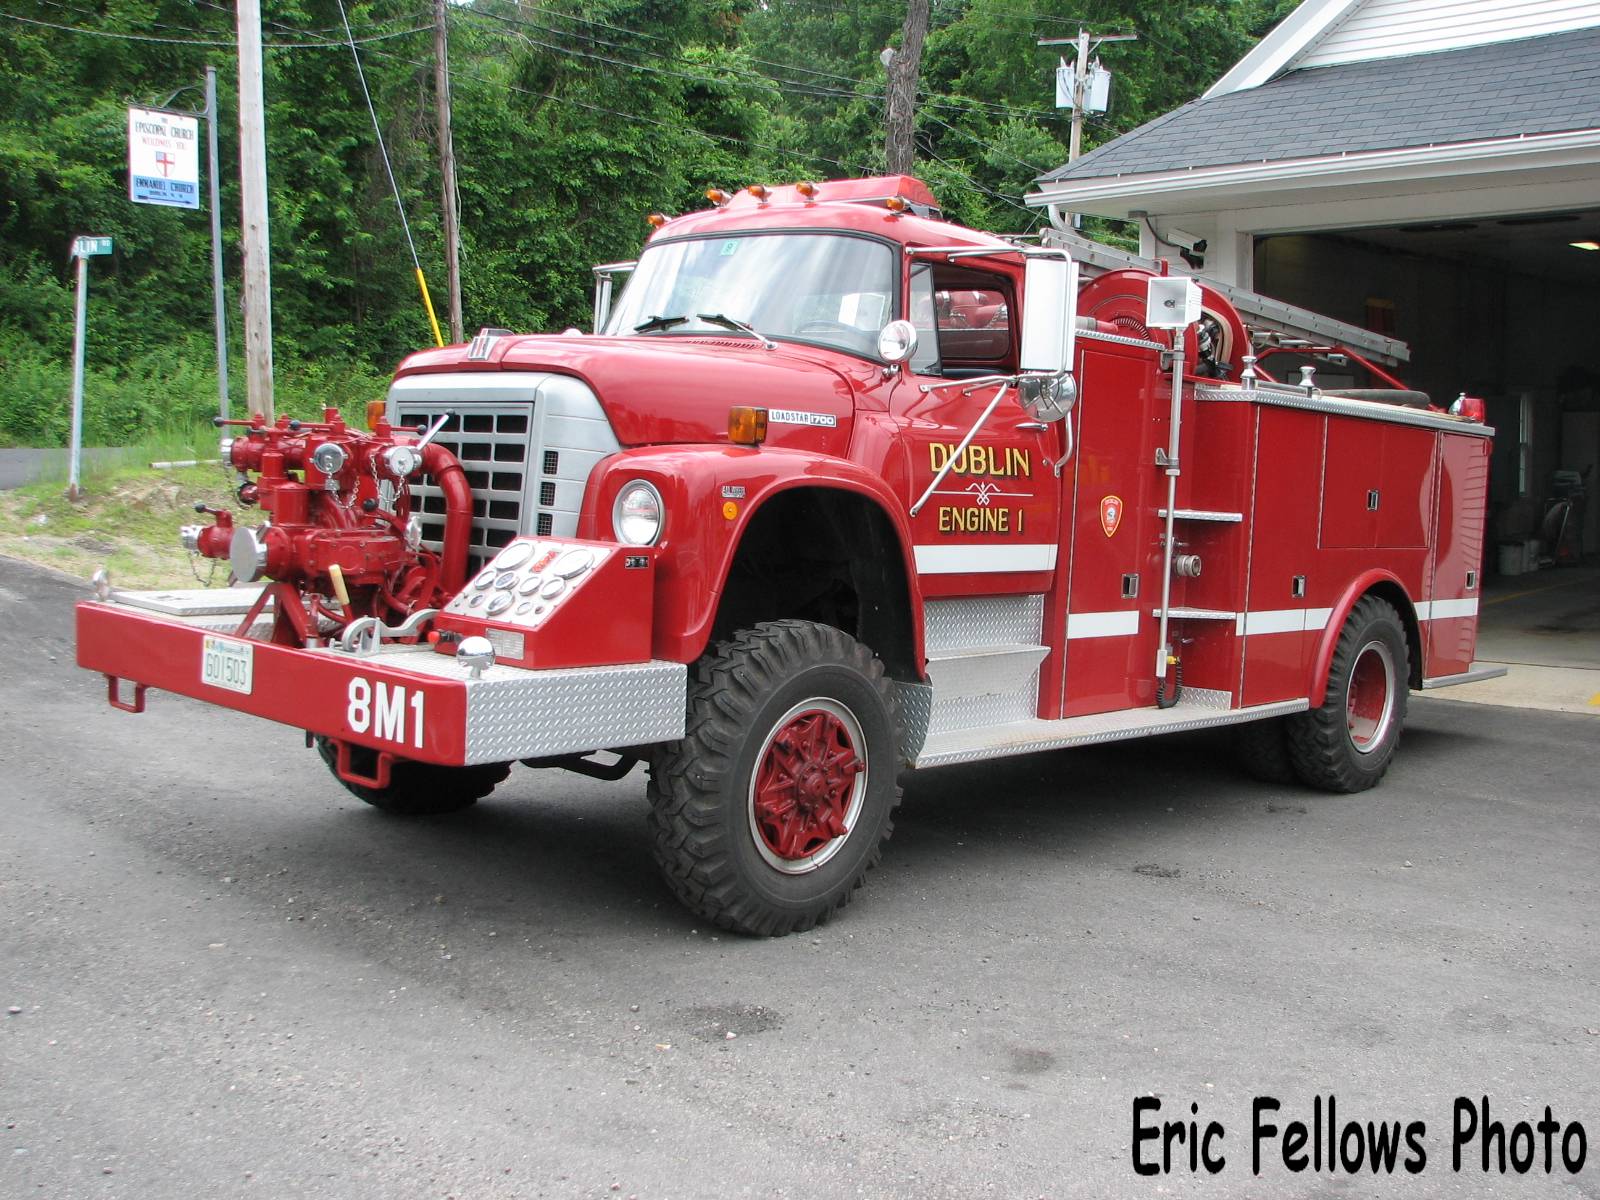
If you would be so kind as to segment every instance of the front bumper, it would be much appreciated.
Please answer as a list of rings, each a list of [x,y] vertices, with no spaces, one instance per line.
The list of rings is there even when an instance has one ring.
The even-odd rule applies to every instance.
[[[679,662],[654,661],[616,666],[529,670],[495,664],[475,679],[451,657],[419,645],[388,644],[365,656],[327,647],[303,649],[235,635],[244,610],[219,612],[215,592],[115,593],[108,601],[84,601],[76,607],[78,665],[107,675],[111,698],[119,707],[119,680],[135,684],[135,708],[142,708],[145,687],[177,693],[406,759],[455,766],[623,748],[679,738],[684,734],[687,667]],[[231,660],[226,686],[204,680],[208,639]],[[153,596],[165,611],[151,611]]]

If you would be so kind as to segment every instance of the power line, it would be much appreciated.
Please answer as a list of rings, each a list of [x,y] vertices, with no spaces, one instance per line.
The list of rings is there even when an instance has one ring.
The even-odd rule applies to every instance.
[[[0,13],[1,17],[29,25],[67,32],[110,39],[151,43],[216,47],[236,47],[236,39],[221,40],[189,38],[176,38],[88,28],[45,21],[10,13]],[[345,43],[320,41],[297,43],[264,43],[264,49],[284,50],[344,48]],[[429,26],[419,27],[360,39],[357,44],[365,44],[428,30]]]
[[[919,89],[918,98],[924,107],[930,106],[957,112],[983,111],[995,115],[1043,120],[1059,120],[1059,114],[1053,111],[1018,108],[1007,104],[961,97]],[[874,100],[868,81],[821,72],[806,72],[844,80],[855,85],[857,90],[834,89],[770,75],[764,72],[742,72],[725,67],[734,78],[759,79],[762,87],[776,83],[809,96]],[[527,42],[558,53],[570,54],[637,70],[672,75],[696,81],[726,85],[733,81],[591,53],[568,46],[550,43],[527,35],[521,35]],[[553,29],[549,26],[503,15],[462,9],[467,15],[508,25],[536,29],[553,36],[583,36],[620,50],[627,50],[680,62],[678,57],[589,35],[580,35]],[[807,69],[786,67],[747,55],[748,61],[776,66],[780,69],[803,71]],[[617,28],[606,23],[552,14],[609,28]],[[654,40],[665,40],[640,33]]]

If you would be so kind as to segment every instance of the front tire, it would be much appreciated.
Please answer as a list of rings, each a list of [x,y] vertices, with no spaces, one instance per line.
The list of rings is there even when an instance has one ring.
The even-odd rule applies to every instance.
[[[1385,774],[1398,747],[1408,699],[1409,653],[1404,628],[1394,606],[1370,594],[1356,603],[1344,624],[1332,659],[1324,702],[1320,707],[1285,719],[1289,756],[1300,778],[1309,785],[1333,792],[1352,793],[1372,788]]]
[[[787,619],[758,625],[721,644],[697,664],[689,691],[686,737],[658,749],[651,763],[650,826],[656,859],[670,888],[690,910],[724,929],[770,937],[811,928],[847,904],[892,832],[892,811],[901,798],[898,776],[901,729],[894,691],[881,662],[865,647],[832,626]]]
[[[336,748],[330,739],[319,735],[315,740],[318,753],[340,784],[363,801],[387,813],[402,816],[444,815],[466,809],[488,794],[509,775],[511,764],[487,764],[463,767],[451,767],[405,760],[392,763],[389,786],[374,788],[342,779],[338,773]],[[377,764],[377,751],[353,744],[349,749],[351,767],[356,771],[371,775]]]

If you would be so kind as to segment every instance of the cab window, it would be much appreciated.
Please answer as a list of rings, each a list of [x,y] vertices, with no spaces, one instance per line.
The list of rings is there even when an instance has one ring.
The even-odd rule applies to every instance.
[[[964,268],[935,266],[932,271],[933,301],[941,374],[952,377],[1013,373],[1016,361],[1011,315],[1014,310],[1012,285],[1008,278]]]

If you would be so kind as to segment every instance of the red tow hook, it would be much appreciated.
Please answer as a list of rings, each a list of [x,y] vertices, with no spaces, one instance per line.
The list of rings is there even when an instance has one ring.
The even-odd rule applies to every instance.
[[[106,674],[109,705],[119,710],[140,715],[145,711],[145,697],[147,685],[135,683],[131,702],[121,699],[120,685],[121,681],[119,677],[110,674]]]

